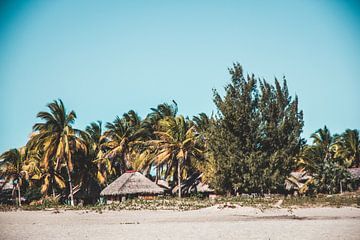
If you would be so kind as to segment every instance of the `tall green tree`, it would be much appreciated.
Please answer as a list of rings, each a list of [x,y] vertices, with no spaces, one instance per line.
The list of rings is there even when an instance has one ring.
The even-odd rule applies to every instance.
[[[231,76],[231,81],[225,88],[225,93],[223,97],[214,89],[214,102],[218,110],[215,121],[207,131],[208,147],[215,161],[216,172],[211,184],[219,191],[224,191],[229,193],[248,192],[262,193],[271,191],[278,192],[282,190],[285,178],[295,166],[295,157],[298,153],[303,142],[300,136],[303,125],[302,112],[298,110],[298,101],[297,97],[293,100],[289,95],[285,79],[282,86],[276,79],[274,87],[265,81],[258,81],[254,75],[244,75],[242,67],[238,64],[234,64],[233,68],[229,69]]]
[[[259,144],[262,154],[264,154],[263,164],[266,169],[263,173],[263,177],[265,180],[265,188],[271,191],[279,191],[282,187],[283,176],[287,176],[290,172],[288,171],[295,168],[295,158],[299,152],[301,147],[305,142],[300,136],[303,125],[303,113],[298,108],[298,97],[292,98],[289,93],[286,80],[284,77],[282,85],[276,78],[273,86],[264,80],[260,82],[260,93],[259,97],[258,110],[260,114],[260,139]]]

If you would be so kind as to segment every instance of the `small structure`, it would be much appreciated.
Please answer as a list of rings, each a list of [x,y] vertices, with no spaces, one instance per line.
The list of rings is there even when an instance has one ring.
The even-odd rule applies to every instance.
[[[193,194],[198,194],[204,197],[209,197],[209,195],[214,193],[215,191],[209,187],[209,185],[202,182],[202,178],[203,174],[201,173],[194,173],[182,182],[181,187],[182,194],[185,196]],[[178,189],[178,185],[177,185],[172,189],[172,193],[175,194],[179,191]]]
[[[355,189],[360,189],[360,168],[348,168],[347,170],[350,174],[351,175],[351,179],[352,179],[355,185],[354,184]]]
[[[160,179],[158,180],[156,181],[158,182],[155,181],[156,184],[164,190],[164,195],[171,195],[171,187],[170,187],[168,182],[165,180]]]
[[[349,168],[347,169],[349,173],[350,173],[352,178],[356,180],[359,180],[360,178],[360,168]]]
[[[155,183],[162,188],[166,190],[169,190],[170,188],[170,187],[167,181],[165,180],[159,179],[161,180],[159,180]]]
[[[95,204],[99,198],[100,193],[101,189],[99,185],[97,183],[93,182],[84,187],[80,185],[77,185],[73,187],[73,195],[75,203],[76,204],[81,204],[79,205],[88,204]],[[70,199],[70,195],[68,195],[68,200]]]
[[[14,186],[12,183],[12,179],[9,181],[5,181],[5,179],[0,179],[0,203],[9,204],[13,203],[14,199],[13,197],[14,193]]]
[[[107,202],[112,203],[110,202],[117,201],[123,201],[129,198],[137,197],[147,199],[151,199],[158,195],[163,194],[164,190],[149,179],[145,177],[145,176],[138,172],[132,171],[128,171],[122,175],[113,182],[111,184],[101,191],[100,195],[106,198]]]
[[[292,172],[291,171],[290,176],[285,179],[285,188],[288,192],[293,194],[296,195],[305,193],[308,189],[308,186],[311,182],[313,178],[311,177],[313,176],[308,175],[307,172],[302,169],[301,170]]]

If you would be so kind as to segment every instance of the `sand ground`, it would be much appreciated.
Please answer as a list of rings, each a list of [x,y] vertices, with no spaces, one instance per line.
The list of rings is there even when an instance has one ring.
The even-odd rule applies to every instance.
[[[67,211],[61,210],[59,214],[54,211],[28,211],[0,212],[0,239],[35,239],[39,240],[72,239],[80,240],[85,239],[169,239],[179,240],[190,239],[257,239],[314,239],[318,240],[341,239],[360,239],[360,208],[314,208],[284,209],[271,209],[263,210],[247,207],[243,207],[219,209],[217,206],[203,209],[183,212],[166,210],[152,211],[145,210],[137,211],[106,211],[102,213],[79,211]]]

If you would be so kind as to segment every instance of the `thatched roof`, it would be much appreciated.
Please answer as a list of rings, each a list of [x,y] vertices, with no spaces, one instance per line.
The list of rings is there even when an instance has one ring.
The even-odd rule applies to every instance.
[[[351,175],[353,179],[360,179],[360,168],[349,168],[347,169],[348,171]]]
[[[182,192],[183,194],[200,193],[211,193],[215,192],[214,190],[209,187],[210,186],[202,182],[201,181],[203,174],[201,173],[193,173],[193,174],[183,181],[181,185]],[[178,185],[177,185],[172,189],[172,193],[175,194],[177,191],[178,193]]]
[[[12,180],[11,181],[5,182],[5,181],[4,179],[0,179],[0,190],[3,191],[11,189],[12,191],[13,187]]]
[[[104,189],[100,193],[101,196],[118,195],[135,194],[160,194],[164,192],[164,190],[149,179],[145,177],[145,176],[138,172],[126,172]]]
[[[197,192],[202,193],[213,193],[215,192],[214,189],[210,188],[210,186],[209,185],[202,182],[199,182],[196,186]]]
[[[170,188],[170,187],[167,181],[163,180],[162,181],[161,179],[157,181],[157,185],[164,189],[169,190]]]

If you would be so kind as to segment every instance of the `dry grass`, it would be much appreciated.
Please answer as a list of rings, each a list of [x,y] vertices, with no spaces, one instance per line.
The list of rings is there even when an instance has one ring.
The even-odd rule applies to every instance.
[[[346,207],[344,206],[360,207],[360,193],[346,193],[348,194],[336,195],[319,195],[312,197],[285,197],[280,195],[276,195],[269,197],[222,197],[212,200],[193,197],[180,199],[171,197],[165,197],[152,200],[133,199],[123,202],[106,205],[101,204],[84,206],[77,206],[73,207],[65,205],[61,205],[54,201],[44,201],[43,203],[35,205],[24,205],[20,208],[16,206],[6,205],[0,205],[0,211],[32,210],[49,210],[51,211],[60,209],[65,210],[81,210],[101,212],[107,210],[117,211],[122,210],[173,210],[180,211],[195,210],[217,205],[220,208],[233,208],[237,206],[241,206],[254,207],[259,209],[278,208],[325,207]]]

